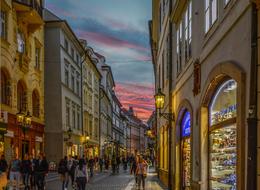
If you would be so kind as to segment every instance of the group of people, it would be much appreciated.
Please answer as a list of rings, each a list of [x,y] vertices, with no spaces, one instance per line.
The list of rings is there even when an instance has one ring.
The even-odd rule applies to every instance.
[[[47,175],[49,166],[47,161],[44,155],[40,154],[36,157],[38,158],[33,158],[33,156],[24,155],[23,160],[19,159],[17,155],[15,154],[14,154],[12,159],[9,164],[7,162],[3,154],[1,157],[0,162],[0,178],[3,183],[0,183],[0,189],[2,189],[8,186],[10,190],[19,190],[21,186],[21,181],[23,182],[22,184],[25,190],[30,189],[34,189],[37,187],[38,190],[43,190],[45,185],[45,176]],[[7,183],[8,178],[9,179],[9,183],[7,185]]]

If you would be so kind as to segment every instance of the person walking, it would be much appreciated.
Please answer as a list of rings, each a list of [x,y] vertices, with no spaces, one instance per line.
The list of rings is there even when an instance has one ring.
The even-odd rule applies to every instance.
[[[75,178],[74,180],[76,181],[78,188],[78,190],[85,190],[86,184],[88,180],[88,176],[87,169],[86,165],[85,165],[83,160],[81,160],[83,159],[79,160],[79,163],[76,167],[75,172]]]
[[[123,157],[122,161],[123,163],[123,168],[126,173],[128,161],[126,157]]]
[[[9,168],[9,177],[11,184],[11,188],[9,189],[13,189],[14,185],[16,188],[14,189],[19,190],[20,182],[21,173],[20,175],[21,167],[21,162],[17,155],[18,154],[14,154],[13,159],[11,161]]]
[[[138,181],[138,188],[139,190],[142,182],[142,184],[143,190],[145,189],[145,180],[147,176],[147,166],[148,168],[146,161],[140,156],[138,160],[137,166],[136,169],[136,174]]]
[[[5,155],[1,155],[0,164],[0,189],[4,189],[5,185],[6,187],[7,181],[7,173],[8,165],[6,160],[4,156]]]
[[[69,181],[69,177],[68,162],[67,156],[64,157],[64,158],[60,160],[58,168],[58,172],[61,176],[62,186],[62,190],[67,190]]]
[[[117,156],[116,159],[116,172],[119,173],[120,165],[121,161],[120,156]]]
[[[35,189],[36,188],[36,184],[35,171],[35,166],[36,160],[34,156],[35,155],[30,155],[30,160],[32,165],[31,178],[30,179],[31,189]]]
[[[100,157],[99,160],[99,164],[100,172],[104,171],[103,170],[103,164],[104,162],[102,157]]]
[[[90,169],[90,177],[93,177],[94,173],[94,166],[95,162],[93,158],[92,159],[92,155],[88,161],[88,165]]]
[[[28,155],[26,153],[23,160],[22,159],[21,167],[21,171],[23,178],[23,183],[25,187],[24,190],[29,189],[30,189],[30,177],[32,170],[32,164],[30,160]]]
[[[131,168],[130,173],[134,175],[135,177],[135,181],[137,185],[137,177],[136,173],[137,163],[138,158],[136,155],[136,157],[133,155],[132,154],[130,161],[131,159]]]
[[[46,159],[43,155],[41,152],[35,162],[34,171],[35,175],[36,185],[38,189],[39,190],[44,190],[45,182],[45,176],[47,175],[48,171],[48,163]]]

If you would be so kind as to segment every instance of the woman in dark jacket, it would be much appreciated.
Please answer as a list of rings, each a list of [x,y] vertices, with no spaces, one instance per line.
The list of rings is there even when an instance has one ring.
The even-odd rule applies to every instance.
[[[30,177],[32,170],[32,164],[27,154],[24,156],[24,160],[23,158],[21,166],[21,171],[23,178],[23,183],[25,186],[25,190],[28,189],[30,189]]]

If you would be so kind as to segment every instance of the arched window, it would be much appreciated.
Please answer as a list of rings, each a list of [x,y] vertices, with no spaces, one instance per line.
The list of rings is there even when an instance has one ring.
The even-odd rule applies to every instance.
[[[1,71],[1,75],[0,79],[1,83],[1,103],[6,105],[10,105],[11,103],[11,85],[9,76],[2,68]]]
[[[32,94],[32,115],[36,117],[39,117],[40,115],[40,103],[39,92],[38,94],[37,90],[34,90]]]
[[[26,89],[25,84],[21,81],[19,81],[17,85],[17,109],[20,111],[26,112],[27,106],[27,102]]]

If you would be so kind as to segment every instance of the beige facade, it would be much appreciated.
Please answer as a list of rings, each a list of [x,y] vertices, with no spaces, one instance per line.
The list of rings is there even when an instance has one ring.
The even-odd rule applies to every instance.
[[[35,155],[43,150],[44,146],[43,140],[44,136],[43,131],[44,133],[44,35],[42,13],[43,6],[40,2],[35,0],[33,4],[24,4],[19,1],[1,0],[1,60],[0,64],[1,68],[1,108],[1,126],[7,125],[7,133],[1,138],[0,147],[0,155],[4,152],[8,160],[11,158],[11,154],[15,152],[21,157],[26,153]],[[26,131],[25,135],[22,135],[23,133],[16,121],[16,114],[21,110],[25,116],[28,112],[32,117],[32,127]]]
[[[192,0],[188,1],[173,1],[170,18],[172,30],[172,59],[169,64],[173,64],[171,72],[173,79],[169,82],[172,86],[172,108],[175,119],[173,126],[172,168],[173,174],[173,189],[199,189],[203,190],[219,188],[247,189],[248,179],[247,175],[248,167],[247,154],[248,150],[247,137],[248,125],[247,121],[249,106],[250,94],[251,34],[252,3],[246,0],[237,1],[233,0],[225,1],[199,1]],[[157,74],[156,78],[157,84],[167,72],[162,72],[157,65],[160,65],[160,41],[164,33],[160,33],[154,47],[154,55]],[[190,114],[189,127],[190,132],[188,136],[183,135],[185,112]],[[159,22],[157,26],[152,20],[153,27],[160,28]],[[164,130],[160,129],[160,136],[164,135]],[[216,154],[221,150],[223,158]],[[184,145],[189,138],[189,146]],[[164,165],[160,159],[160,169]],[[167,84],[168,80],[161,80]],[[226,168],[229,162],[229,170]],[[161,126],[160,120],[157,125]],[[156,42],[156,38],[151,37]],[[164,154],[162,149],[160,154]]]
[[[89,136],[89,139],[86,145],[86,155],[89,157],[99,156],[100,152],[100,114],[99,116],[100,108],[100,83],[101,75],[98,70],[96,64],[98,63],[98,59],[95,54],[92,48],[87,47],[86,51],[87,55],[83,64],[82,79],[83,77],[83,129],[86,136]]]

